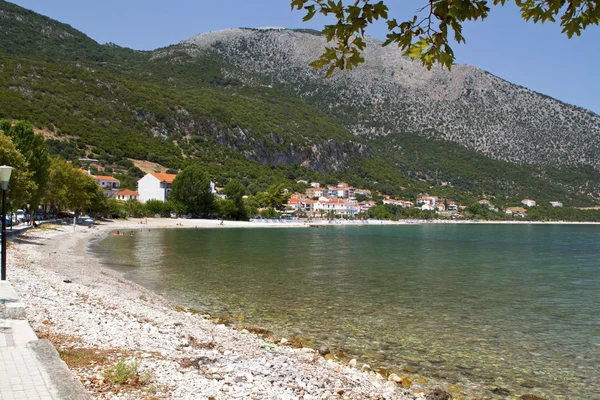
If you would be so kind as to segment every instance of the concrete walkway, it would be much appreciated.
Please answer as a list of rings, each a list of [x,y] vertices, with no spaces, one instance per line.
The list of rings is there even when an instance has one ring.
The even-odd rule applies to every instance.
[[[60,358],[58,353],[47,339],[39,340],[25,318],[25,309],[9,281],[0,281],[0,400],[28,400],[41,399],[45,400],[88,399],[92,398],[79,381]]]

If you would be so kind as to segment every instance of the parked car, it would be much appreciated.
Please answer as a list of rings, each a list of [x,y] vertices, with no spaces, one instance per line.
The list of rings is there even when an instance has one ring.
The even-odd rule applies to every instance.
[[[16,220],[18,223],[23,222],[26,220],[25,214],[24,211],[25,210],[19,209],[16,212]]]
[[[6,219],[6,226],[9,227],[13,226],[13,221],[9,215],[7,215],[5,219]]]

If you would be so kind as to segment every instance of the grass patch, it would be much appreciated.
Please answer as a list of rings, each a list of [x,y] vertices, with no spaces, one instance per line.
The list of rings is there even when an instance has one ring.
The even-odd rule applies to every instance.
[[[150,382],[151,374],[147,370],[145,373],[141,374],[139,370],[139,362],[135,359],[128,362],[123,355],[116,364],[106,367],[103,375],[110,383],[116,386],[126,385],[134,387],[140,387],[145,386]]]

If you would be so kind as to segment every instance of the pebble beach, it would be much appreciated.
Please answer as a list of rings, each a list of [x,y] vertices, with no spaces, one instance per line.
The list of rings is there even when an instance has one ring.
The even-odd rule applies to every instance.
[[[174,399],[422,399],[445,398],[445,393],[435,390],[410,390],[402,377],[395,375],[385,377],[372,371],[370,366],[357,364],[356,360],[337,361],[326,348],[314,349],[300,346],[289,338],[279,338],[257,327],[244,327],[239,324],[225,325],[207,315],[202,315],[170,303],[162,297],[136,284],[126,280],[117,272],[106,267],[85,251],[89,243],[117,230],[129,235],[139,229],[249,227],[259,225],[255,223],[207,220],[148,219],[101,223],[91,228],[62,225],[45,225],[27,232],[8,246],[8,278],[26,306],[27,318],[39,337],[49,339],[94,398],[109,399],[159,398]],[[109,372],[119,363],[129,366],[135,371],[136,380],[120,384],[112,383]],[[303,222],[288,226],[305,226]]]

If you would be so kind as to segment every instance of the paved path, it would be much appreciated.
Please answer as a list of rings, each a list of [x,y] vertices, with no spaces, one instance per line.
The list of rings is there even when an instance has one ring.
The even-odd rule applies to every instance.
[[[25,310],[9,281],[0,281],[0,400],[35,400],[90,399],[91,397],[62,360],[52,345],[48,340],[39,340],[25,318]]]

